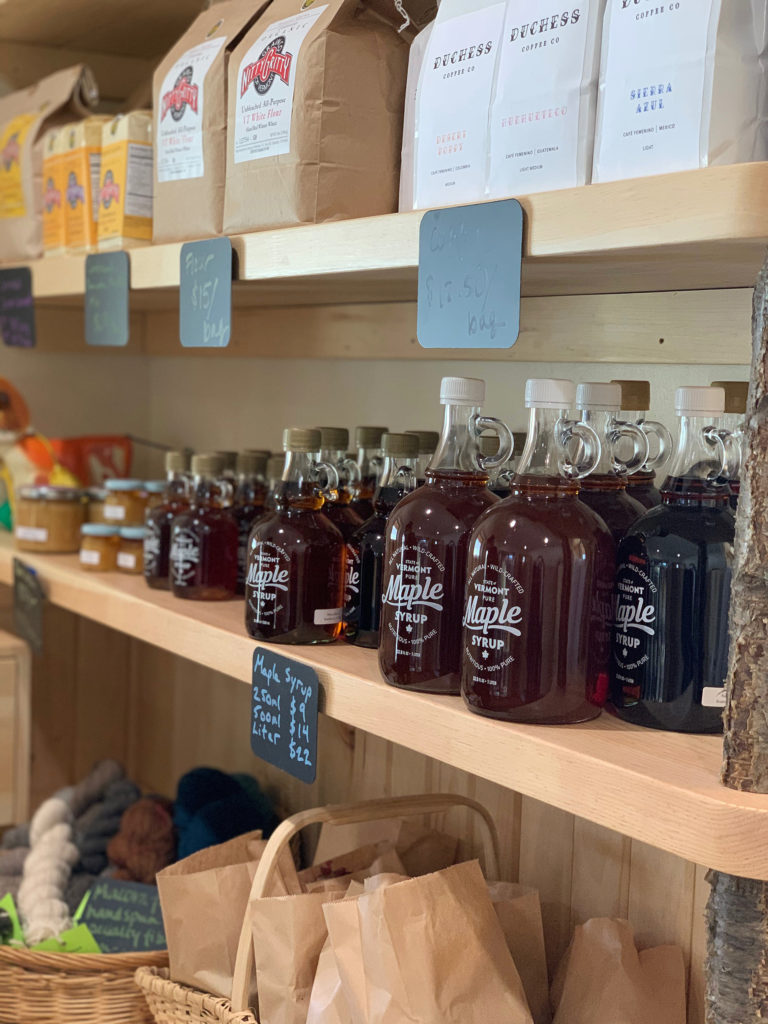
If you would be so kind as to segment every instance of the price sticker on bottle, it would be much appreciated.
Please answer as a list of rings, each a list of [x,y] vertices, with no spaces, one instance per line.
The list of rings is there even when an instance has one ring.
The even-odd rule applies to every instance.
[[[85,276],[85,331],[87,344],[95,346],[123,347],[127,345],[130,334],[129,311],[130,267],[128,252],[119,252],[90,254],[86,257]]]
[[[257,647],[254,653],[252,670],[251,749],[255,755],[308,784],[315,782],[317,761],[317,742],[320,684],[317,674],[311,667],[278,654],[267,648]]]
[[[428,211],[423,216],[420,227],[418,282],[417,335],[419,343],[426,348],[508,348],[514,345],[519,335],[523,230],[524,221],[522,208],[516,199]]]
[[[17,347],[34,347],[36,343],[35,312],[30,268],[26,267],[0,269],[0,333],[6,345]]]
[[[231,332],[232,284],[233,258],[230,238],[216,238],[186,243],[181,247],[180,262],[180,339],[183,347],[226,347],[229,343]]]

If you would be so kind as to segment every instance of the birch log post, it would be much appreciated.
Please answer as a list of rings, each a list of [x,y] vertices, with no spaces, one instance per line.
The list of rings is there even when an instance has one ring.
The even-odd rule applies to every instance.
[[[767,255],[754,292],[752,328],[753,338],[752,364],[740,491],[736,525],[734,568],[730,615],[730,649],[722,777],[726,787],[768,795],[768,259]],[[710,871],[712,887],[708,907],[707,1024],[753,1024],[768,1021],[768,882],[740,878]]]

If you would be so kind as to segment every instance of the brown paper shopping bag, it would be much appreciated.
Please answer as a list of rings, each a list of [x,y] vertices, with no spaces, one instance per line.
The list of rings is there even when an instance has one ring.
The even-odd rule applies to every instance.
[[[681,948],[674,946],[661,946],[638,953],[630,924],[626,921],[603,918],[590,920],[575,929],[574,937],[553,985],[552,998],[556,1010],[553,1024],[686,1024],[685,967]]]
[[[266,843],[258,831],[240,836],[228,842],[205,849],[161,871],[157,877],[158,887],[169,954],[170,975],[173,980],[224,997],[230,997],[239,936],[253,878]],[[290,851],[285,850],[272,881],[273,893],[299,892],[299,887]]]
[[[551,1020],[547,967],[541,907],[538,891],[519,884],[503,882],[488,883],[488,891],[501,926],[509,949],[521,979],[531,1012],[535,1024],[550,1024]]]
[[[403,873],[412,876],[434,872],[454,864],[457,858],[458,841],[455,836],[426,827],[416,821],[405,819],[392,819],[383,821],[374,821],[345,825],[323,825],[314,858],[315,865],[331,860],[348,851],[374,844],[389,842],[398,854],[404,869]]]

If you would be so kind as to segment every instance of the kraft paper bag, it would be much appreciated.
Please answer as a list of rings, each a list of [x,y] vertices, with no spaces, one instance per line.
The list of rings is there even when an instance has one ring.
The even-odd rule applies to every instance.
[[[347,825],[322,825],[314,860],[315,865],[335,858],[349,851],[372,844],[388,841],[392,844],[403,865],[403,874],[414,876],[438,871],[455,863],[457,858],[458,844],[456,837],[424,826],[414,819],[390,819]]]
[[[47,130],[88,114],[98,101],[98,90],[91,71],[85,65],[79,64],[50,75],[29,88],[0,97],[0,262],[41,257],[43,248],[43,137]]]
[[[321,952],[327,939],[327,929],[323,912],[324,904],[342,898],[342,893],[304,893],[298,895],[250,900],[249,909],[252,923],[260,1024],[306,1024],[311,992]]]
[[[367,857],[365,866],[359,870],[340,875],[332,875],[328,877],[322,877],[312,882],[304,882],[304,888],[309,892],[336,892],[347,893],[350,885],[353,881],[362,882],[372,876],[379,876],[383,874],[396,874],[402,877],[409,877],[397,853],[392,845],[387,842],[368,848],[379,852],[371,862]],[[323,865],[319,865],[307,870],[313,872]]]
[[[593,919],[576,928],[570,948],[560,967],[552,989],[552,1000],[556,1010],[553,1024],[686,1024],[686,974],[682,950],[675,946],[662,946],[637,953],[631,925],[627,921],[610,919]]]
[[[514,883],[494,882],[488,884],[488,891],[501,926],[510,952],[521,979],[531,1012],[535,1024],[551,1024],[549,988],[543,926],[539,893],[534,889]]]
[[[328,937],[321,952],[312,988],[306,1024],[355,1024],[344,991],[336,959],[330,939]]]
[[[155,120],[153,241],[160,242],[191,239],[220,234],[222,230],[226,143],[227,89],[227,69],[230,53],[266,5],[252,0],[224,0],[200,14],[160,63],[154,73],[153,88]]]
[[[165,869],[158,874],[157,881],[169,954],[170,975],[172,980],[230,999],[239,937],[254,875],[266,845],[259,830],[238,837],[226,843],[205,849]],[[273,877],[274,895],[300,891],[290,851],[286,850]]]

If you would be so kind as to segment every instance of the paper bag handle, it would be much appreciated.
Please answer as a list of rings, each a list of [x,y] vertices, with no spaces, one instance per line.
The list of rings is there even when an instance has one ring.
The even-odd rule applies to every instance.
[[[454,794],[427,794],[388,798],[341,805],[329,805],[300,812],[288,818],[279,825],[270,838],[259,862],[253,881],[239,940],[233,980],[232,1011],[236,1013],[247,1010],[250,984],[254,961],[253,939],[249,908],[251,900],[262,898],[266,892],[281,853],[295,835],[307,826],[320,823],[338,825],[349,824],[400,817],[441,813],[458,806],[467,807],[476,812],[484,823],[483,838],[485,869],[487,877],[498,878],[499,850],[497,833],[492,816],[481,804],[466,797]]]

